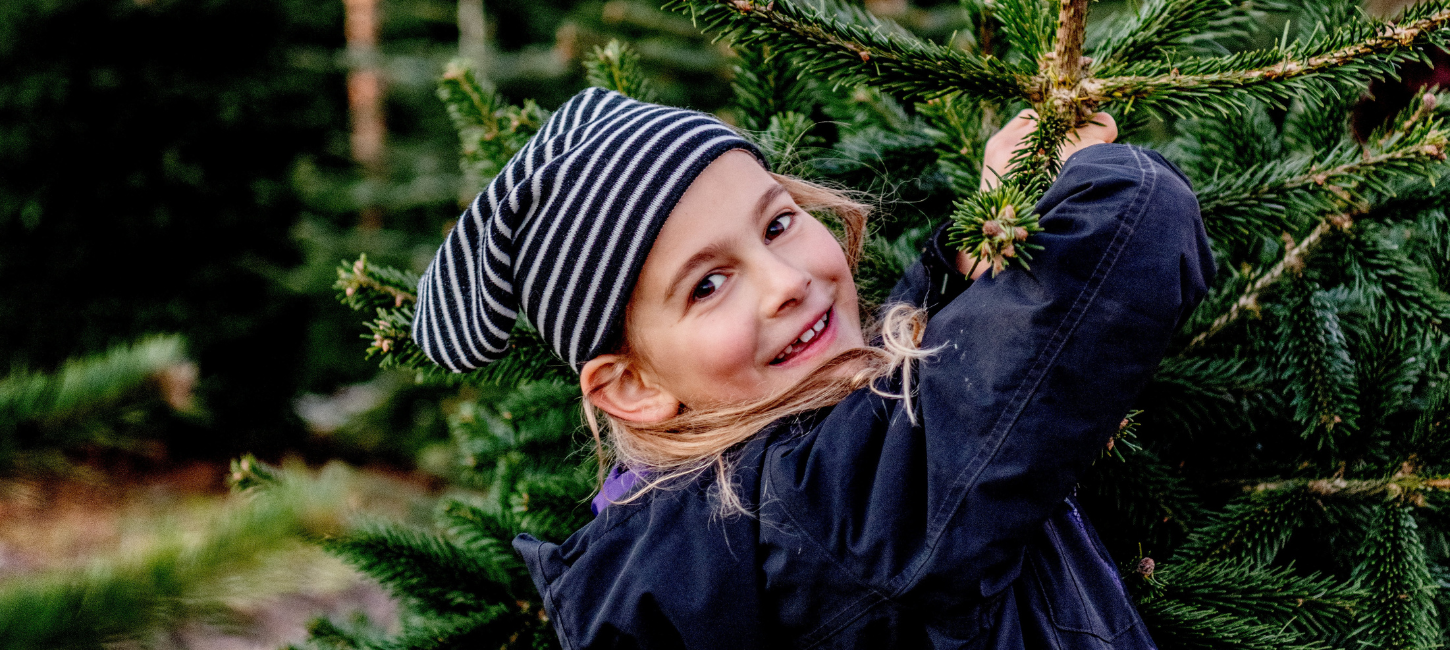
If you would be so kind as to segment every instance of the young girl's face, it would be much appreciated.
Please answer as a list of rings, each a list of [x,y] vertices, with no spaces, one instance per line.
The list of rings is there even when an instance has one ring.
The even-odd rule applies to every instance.
[[[826,227],[803,210],[749,153],[738,150],[722,155],[697,177],[668,217],[646,260],[629,305],[625,334],[643,377],[687,407],[698,408],[758,398],[791,386],[840,352],[863,345],[856,288],[842,247]]]

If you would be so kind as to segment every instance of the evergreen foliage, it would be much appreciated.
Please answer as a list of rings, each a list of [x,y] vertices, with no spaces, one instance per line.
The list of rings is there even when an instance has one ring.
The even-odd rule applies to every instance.
[[[104,423],[111,411],[159,397],[177,409],[193,409],[191,390],[195,369],[185,354],[182,338],[175,336],[154,336],[129,345],[118,345],[98,355],[68,360],[54,374],[18,370],[0,380],[0,476],[10,471],[16,463],[30,464],[84,444],[125,448],[132,441]]]
[[[150,439],[164,442],[173,456],[230,456],[245,450],[275,450],[295,442],[299,433],[290,403],[311,365],[301,361],[309,304],[267,273],[297,263],[291,232],[303,207],[292,185],[294,165],[301,157],[327,162],[329,140],[347,120],[342,74],[332,63],[340,32],[342,5],[297,0],[221,0],[201,4],[120,0],[7,0],[0,11],[0,288],[0,368],[55,368],[72,355],[97,353],[158,331],[185,335],[205,376],[197,387],[214,418],[203,422],[154,421]]]
[[[1088,33],[1084,0],[964,0],[966,35],[937,40],[835,0],[670,0],[665,4],[729,43],[740,55],[730,116],[757,134],[776,165],[815,180],[893,194],[859,271],[863,295],[880,299],[928,231],[951,215],[954,238],[999,270],[1028,261],[1035,201],[1057,171],[1056,153],[1066,133],[1101,108],[1117,115],[1127,141],[1156,147],[1178,163],[1196,185],[1221,272],[1211,295],[1183,327],[1135,414],[1079,491],[1157,641],[1163,648],[1425,648],[1443,646],[1450,522],[1441,514],[1450,486],[1446,417],[1450,417],[1450,334],[1445,316],[1450,276],[1450,221],[1443,208],[1447,184],[1445,112],[1432,95],[1363,140],[1354,140],[1346,120],[1351,100],[1366,83],[1446,42],[1450,2],[1421,2],[1390,22],[1372,19],[1348,2],[1309,3],[1220,0],[1146,0],[1112,25]],[[554,643],[507,540],[519,530],[558,540],[585,521],[591,475],[570,374],[551,369],[521,323],[513,370],[464,376],[461,382],[477,386],[451,424],[465,465],[459,476],[482,496],[445,505],[436,533],[381,528],[335,548],[413,602],[403,635],[391,640],[322,623],[315,643],[324,647],[462,647],[465,628],[510,648]],[[408,277],[370,271],[366,261],[342,270],[345,301],[379,315],[370,338],[387,364],[418,369],[422,379],[442,379],[406,347]],[[983,141],[1023,105],[1035,108],[1042,123],[999,190],[977,192]],[[595,80],[628,94],[646,93],[640,81],[622,78],[626,48],[599,49]],[[1288,15],[1282,33],[1260,33],[1266,17]],[[465,576],[426,578],[442,561]],[[460,580],[494,581],[467,593]],[[443,628],[428,644],[413,635]]]
[[[0,582],[0,646],[9,650],[99,650],[118,647],[170,647],[165,639],[188,622],[205,621],[230,624],[225,601],[236,596],[236,585],[254,584],[259,578],[249,574],[279,552],[298,550],[307,538],[315,539],[338,528],[348,501],[357,497],[351,474],[335,464],[316,477],[266,468],[249,457],[233,463],[233,477],[240,491],[222,512],[210,514],[200,534],[164,520],[154,525],[157,539],[120,557],[93,560],[87,567],[12,577]],[[267,485],[266,491],[253,490],[257,485]]]

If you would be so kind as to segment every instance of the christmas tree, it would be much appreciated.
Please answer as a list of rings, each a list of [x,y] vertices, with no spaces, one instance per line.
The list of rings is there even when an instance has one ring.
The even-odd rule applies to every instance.
[[[1069,131],[1100,109],[1116,115],[1125,141],[1159,148],[1193,180],[1221,270],[1212,293],[1181,331],[1155,378],[1079,491],[1155,639],[1163,648],[1429,648],[1444,645],[1450,578],[1450,385],[1450,219],[1446,216],[1445,111],[1428,92],[1401,114],[1357,137],[1347,119],[1368,84],[1446,44],[1450,2],[1437,0],[1410,7],[1388,22],[1369,17],[1355,3],[1146,0],[1106,20],[1089,21],[1087,0],[963,0],[964,26],[951,37],[932,39],[852,5],[826,0],[672,0],[665,5],[731,45],[738,57],[730,115],[759,141],[777,170],[893,196],[860,271],[863,295],[879,301],[934,226],[951,218],[954,240],[1001,271],[1029,263],[1034,202],[1058,172],[1056,152]],[[339,269],[344,302],[370,315],[368,337],[383,366],[415,369],[419,381],[469,386],[450,423],[461,457],[459,480],[481,495],[445,500],[433,531],[378,524],[330,543],[333,550],[392,589],[408,606],[402,632],[388,636],[364,624],[316,623],[314,647],[553,647],[556,642],[533,588],[508,542],[519,531],[559,541],[590,518],[584,505],[599,470],[580,431],[576,381],[521,322],[506,359],[467,374],[449,374],[431,366],[408,338],[416,276],[362,260]],[[542,123],[547,113],[536,105],[510,106],[461,63],[446,72],[439,92],[461,136],[464,169],[484,182]],[[998,190],[978,192],[983,142],[1007,117],[1030,106],[1040,125]],[[629,47],[596,49],[589,81],[646,99],[650,90]],[[1290,16],[1268,47],[1250,47],[1263,25]]]

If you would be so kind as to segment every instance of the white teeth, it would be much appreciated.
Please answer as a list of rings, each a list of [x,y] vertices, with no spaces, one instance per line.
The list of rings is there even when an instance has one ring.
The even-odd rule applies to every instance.
[[[809,329],[804,332],[801,336],[776,357],[773,361],[780,361],[792,354],[797,348],[803,346],[808,343],[827,326],[829,318],[830,312],[827,312]]]

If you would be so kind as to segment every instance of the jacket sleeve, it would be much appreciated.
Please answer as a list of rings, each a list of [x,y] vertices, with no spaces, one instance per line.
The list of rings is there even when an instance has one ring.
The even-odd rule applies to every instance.
[[[927,239],[921,256],[906,272],[892,290],[886,302],[887,306],[897,303],[907,303],[927,310],[929,315],[933,315],[953,300],[972,284],[972,280],[967,277],[956,268],[955,252],[950,250],[947,242],[950,220],[937,227]]]
[[[1155,152],[1123,145],[1097,145],[1075,153],[1038,206],[1044,230],[1030,270],[1010,269],[991,279],[987,274],[931,317],[922,346],[937,351],[920,365],[915,393],[916,418],[909,417],[900,401],[860,391],[841,403],[795,445],[779,450],[771,461],[767,488],[795,526],[875,589],[890,596],[929,582],[951,593],[991,596],[1017,577],[1025,541],[1064,499],[1108,439],[1158,365],[1171,335],[1204,295],[1213,274],[1213,262],[1195,198],[1185,177]]]

